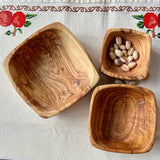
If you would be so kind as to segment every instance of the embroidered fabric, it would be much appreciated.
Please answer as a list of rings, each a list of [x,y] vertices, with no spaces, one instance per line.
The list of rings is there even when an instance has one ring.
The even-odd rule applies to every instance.
[[[3,5],[0,7],[0,11],[2,10],[19,11],[17,10],[26,11],[36,11],[45,12],[49,11],[54,12],[63,12],[61,11],[70,12],[111,12],[125,12],[123,11],[130,12],[141,12],[139,11],[146,12],[160,12],[160,7],[158,6],[149,6],[151,7],[143,6],[137,6],[121,5],[117,6],[113,5],[107,6],[78,6],[60,5],[59,6],[49,5],[42,6],[36,5]]]
[[[155,3],[159,3],[160,1],[160,0],[15,0],[17,1],[11,0],[0,0],[0,2],[5,2],[3,3],[8,2],[34,2],[39,3],[37,2],[42,3],[48,3],[52,2],[57,3],[70,3],[75,4],[73,3],[84,4],[90,3],[94,4],[103,3],[101,4],[112,3],[150,3],[154,4]]]
[[[90,99],[92,92],[85,97],[80,101],[53,118],[45,119],[40,118],[18,95],[12,86],[4,72],[2,65],[4,58],[18,45],[31,35],[43,27],[54,22],[60,22],[66,26],[76,37],[84,47],[94,63],[97,69],[99,68],[99,57],[102,43],[106,30],[110,28],[129,28],[138,30],[143,32],[147,32],[152,38],[152,46],[151,61],[149,69],[150,76],[147,80],[138,82],[140,86],[150,89],[155,93],[157,100],[157,115],[160,115],[160,80],[160,65],[159,61],[160,57],[160,28],[160,24],[155,21],[155,17],[160,18],[160,0],[82,0],[9,0],[0,0],[0,12],[8,11],[8,18],[11,11],[13,15],[17,12],[23,12],[26,16],[26,21],[24,26],[15,28],[16,25],[13,25],[6,21],[7,16],[0,16],[1,19],[0,24],[0,159],[39,160],[112,160],[146,160],[147,158],[150,160],[159,160],[160,126],[160,116],[157,116],[157,134],[155,143],[152,151],[146,154],[134,155],[115,154],[101,151],[92,147],[89,141],[87,128],[88,126],[88,116]],[[110,82],[110,79],[101,74],[100,84],[106,84]],[[143,19],[147,14],[147,21]],[[18,17],[16,21],[22,21]],[[149,23],[153,19],[154,23]],[[153,27],[149,29],[145,27]],[[14,30],[17,33],[14,35]]]

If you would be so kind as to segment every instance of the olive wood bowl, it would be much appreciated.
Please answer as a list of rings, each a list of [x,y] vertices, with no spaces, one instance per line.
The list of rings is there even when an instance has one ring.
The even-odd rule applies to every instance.
[[[109,76],[116,78],[130,80],[140,80],[146,78],[148,71],[149,64],[150,60],[151,46],[151,37],[147,34],[146,33],[130,29],[114,28],[116,29],[111,29],[107,30],[102,44],[100,58],[100,68],[101,72]],[[137,66],[132,69],[131,70],[126,72],[122,70],[119,66],[116,66],[109,56],[109,49],[115,42],[115,37],[117,36],[121,36],[123,40],[123,43],[128,40],[131,41],[133,47],[138,51],[139,55],[139,57],[137,61],[136,59],[137,65]]]
[[[32,35],[23,42],[10,53],[5,59],[3,64],[5,71],[16,90],[23,99],[33,110],[37,112],[40,116],[45,118],[53,116],[67,108],[87,94],[95,85],[99,81],[99,76],[94,66],[89,57],[84,49],[75,37],[65,26],[60,23],[53,23],[41,29]]]
[[[157,116],[156,115],[156,102],[155,97],[153,92],[145,88],[130,85],[122,84],[113,84],[107,85],[98,86],[94,91],[92,95],[90,106],[89,119],[89,135],[91,144],[97,148],[104,150],[113,152],[126,153],[141,153],[148,152],[152,147],[154,142],[156,131]]]

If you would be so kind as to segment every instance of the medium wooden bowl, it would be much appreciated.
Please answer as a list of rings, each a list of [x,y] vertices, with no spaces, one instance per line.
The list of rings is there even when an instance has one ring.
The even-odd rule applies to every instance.
[[[151,38],[148,34],[134,30],[130,29],[124,29],[118,28],[116,29],[110,29],[106,32],[102,45],[100,57],[100,68],[101,72],[109,76],[121,79],[132,80],[139,80],[143,79],[147,76],[149,63],[150,62],[151,44]],[[139,54],[139,59],[135,62],[137,62],[137,66],[131,70],[126,72],[122,71],[122,69],[118,66],[116,66],[109,56],[109,49],[115,42],[115,37],[117,36],[121,36],[124,41],[128,40],[131,41],[133,47],[137,50]]]
[[[4,61],[4,68],[9,78],[16,90],[26,103],[41,116],[45,118],[53,116],[72,105],[88,93],[95,85],[99,81],[99,76],[94,66],[89,57],[84,49],[75,37],[65,26],[60,23],[53,23],[36,32],[28,38],[17,47],[8,55]]]
[[[156,131],[156,102],[155,97],[153,92],[145,88],[123,84],[114,84],[110,85],[106,85],[98,86],[94,91],[92,95],[90,106],[89,125],[89,135],[91,144],[97,148],[108,151],[124,153],[141,153],[148,152],[152,147],[154,142]]]

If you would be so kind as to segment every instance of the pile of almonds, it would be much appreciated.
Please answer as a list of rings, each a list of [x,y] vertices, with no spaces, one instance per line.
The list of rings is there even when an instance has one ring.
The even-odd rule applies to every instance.
[[[119,36],[117,36],[115,40],[117,42],[115,43],[114,43],[113,47],[110,47],[109,52],[110,58],[114,61],[115,65],[121,66],[119,67],[124,71],[128,71],[135,67],[137,65],[136,60],[137,60],[139,56],[138,57],[138,52],[133,48],[130,41],[126,41],[124,46],[124,44],[122,44],[122,38]]]

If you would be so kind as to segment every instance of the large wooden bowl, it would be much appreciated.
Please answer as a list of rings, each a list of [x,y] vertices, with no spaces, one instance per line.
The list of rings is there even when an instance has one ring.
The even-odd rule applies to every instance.
[[[153,92],[145,88],[123,84],[114,84],[108,85],[98,86],[94,91],[92,95],[90,106],[89,125],[89,134],[90,140],[92,145],[100,149],[108,151],[124,153],[142,153],[147,152],[151,149],[154,142],[156,131],[156,102],[155,97]]]
[[[61,111],[67,108],[77,101],[89,92],[95,85],[99,81],[99,76],[94,66],[89,57],[84,49],[78,41],[74,36],[65,26],[60,23],[53,23],[36,32],[28,38],[11,52],[6,58],[4,62],[4,68],[9,78],[16,90],[19,94],[24,100],[33,109],[41,116],[45,118],[55,115]]]
[[[132,80],[140,80],[146,78],[148,72],[148,68],[150,60],[151,46],[151,37],[147,34],[146,33],[130,29],[125,29],[117,28],[115,29],[110,29],[106,32],[102,45],[100,57],[100,68],[101,72],[109,76],[121,79]],[[137,66],[131,70],[126,72],[123,71],[120,67],[115,65],[113,61],[110,59],[109,54],[109,49],[115,42],[115,37],[117,36],[121,36],[124,41],[128,41],[127,40],[131,41],[133,47],[137,50],[139,54],[139,59],[135,62],[137,62]]]

